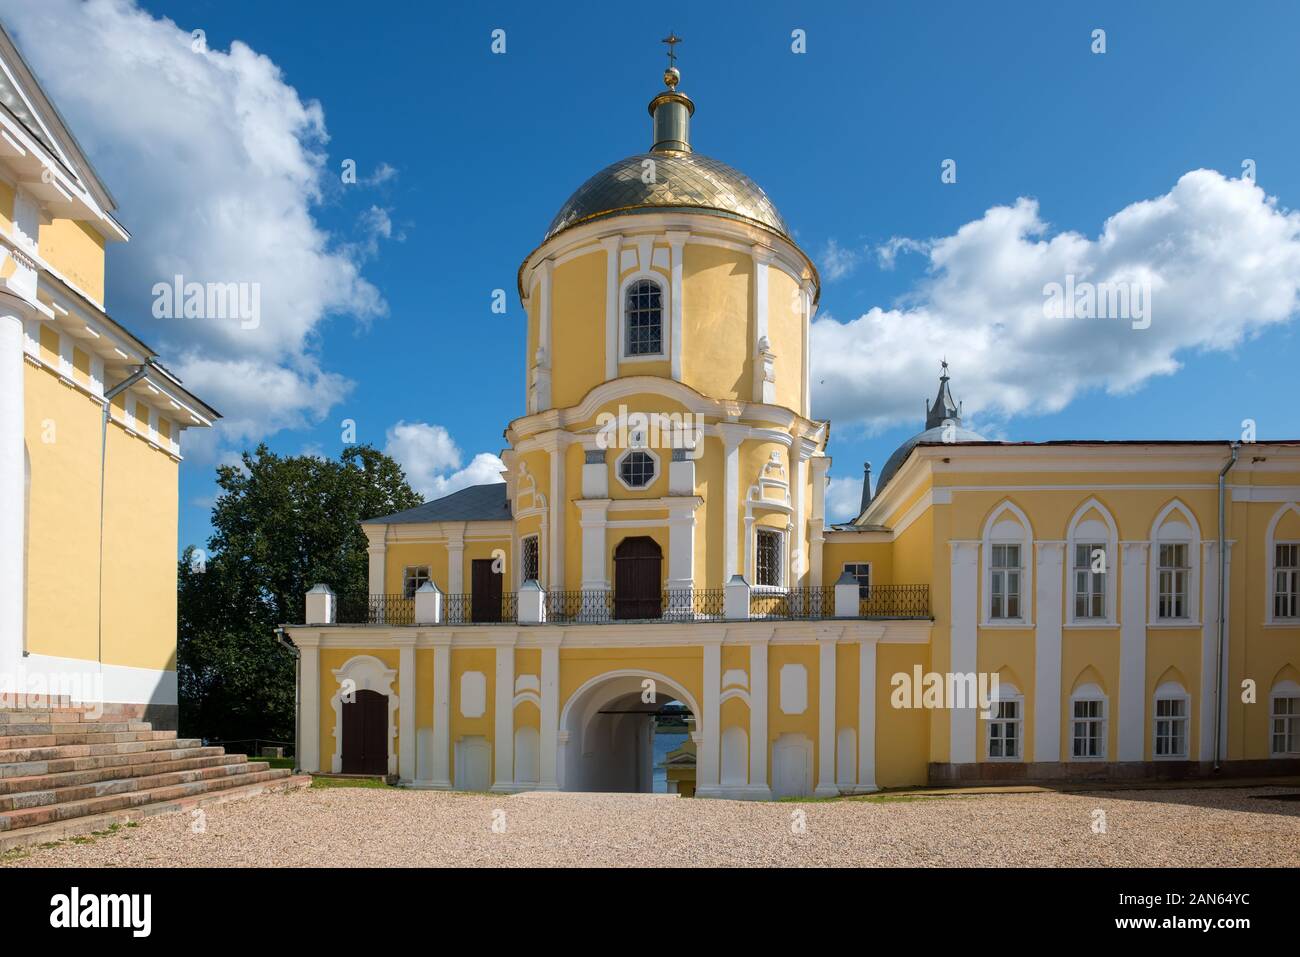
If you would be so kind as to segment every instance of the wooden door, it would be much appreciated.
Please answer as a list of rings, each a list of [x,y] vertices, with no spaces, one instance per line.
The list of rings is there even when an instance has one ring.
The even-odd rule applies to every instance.
[[[661,617],[662,557],[660,546],[650,537],[639,536],[624,539],[615,550],[614,617],[618,619],[648,619]]]
[[[388,697],[375,691],[363,690],[355,693],[355,701],[342,704],[342,752],[341,769],[343,773],[384,775],[388,773]]]
[[[474,559],[471,564],[471,620],[475,622],[501,622],[502,612],[503,575],[493,569],[494,559]]]

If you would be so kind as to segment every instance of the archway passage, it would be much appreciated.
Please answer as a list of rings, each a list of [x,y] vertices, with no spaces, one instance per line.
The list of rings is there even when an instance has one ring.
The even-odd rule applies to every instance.
[[[615,549],[614,614],[615,619],[656,619],[662,616],[662,551],[655,540],[645,535],[623,539]]]
[[[692,705],[685,694],[661,681],[628,674],[610,678],[578,693],[566,709],[561,723],[568,736],[563,755],[561,786],[562,790],[637,793],[671,792],[691,795],[694,791],[695,763]]]
[[[385,775],[388,768],[387,738],[389,710],[387,696],[371,690],[360,690],[355,693],[355,701],[342,704],[342,740],[341,769],[343,773]]]

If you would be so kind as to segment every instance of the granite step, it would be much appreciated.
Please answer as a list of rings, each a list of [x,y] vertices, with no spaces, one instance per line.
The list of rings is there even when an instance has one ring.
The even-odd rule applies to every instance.
[[[153,730],[151,723],[140,721],[79,721],[67,720],[61,717],[58,722],[41,722],[9,723],[0,725],[0,734],[7,737],[33,735],[140,732]]]
[[[155,774],[246,762],[248,757],[238,754],[224,754],[220,748],[213,747],[171,752],[150,752],[150,760],[133,763],[119,763],[97,768],[0,778],[0,797],[27,791],[51,790],[126,778],[138,778]],[[190,755],[177,757],[171,755]],[[167,756],[154,758],[155,755]]]
[[[104,732],[100,731],[84,731],[19,735],[0,735],[0,757],[7,751],[22,749],[66,745],[115,744],[121,742],[128,742],[175,739],[176,731],[164,731],[144,730],[138,731]]]
[[[0,753],[0,778],[46,773],[54,773],[103,767],[116,763],[151,760],[150,753],[181,750],[185,751],[203,748],[201,739],[173,739],[155,741],[122,743],[115,745],[84,745],[34,749]],[[223,748],[212,746],[211,753],[222,753]]]
[[[194,781],[54,804],[49,804],[0,813],[0,832],[11,831],[117,810],[140,807],[148,804],[182,799],[207,793],[214,790],[270,782],[293,775],[288,769],[264,769],[220,778]]]
[[[173,785],[241,776],[269,770],[267,762],[250,762],[242,756],[234,756],[243,760],[228,764],[188,770],[170,771],[145,776],[111,779],[99,782],[51,789],[20,792],[0,797],[0,814],[21,810],[38,808],[133,792],[143,792]]]
[[[0,833],[0,853],[18,848],[60,840],[68,837],[102,831],[157,815],[192,810],[271,793],[293,790],[310,786],[310,775],[289,775],[251,784],[236,785],[187,797],[159,801],[130,808],[73,818],[48,824],[28,827]]]

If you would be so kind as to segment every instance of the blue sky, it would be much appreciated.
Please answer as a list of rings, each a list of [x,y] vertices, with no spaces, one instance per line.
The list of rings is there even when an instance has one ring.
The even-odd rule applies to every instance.
[[[114,191],[133,242],[110,250],[108,310],[176,363],[187,382],[235,420],[229,430],[192,445],[182,470],[181,545],[205,540],[214,464],[262,438],[279,451],[338,453],[343,419],[357,421],[357,439],[402,451],[427,489],[449,489],[479,453],[499,453],[504,425],[523,410],[523,314],[514,291],[516,271],[568,194],[601,166],[649,146],[648,103],[665,63],[659,37],[677,31],[683,88],[698,104],[691,133],[697,150],[741,168],[764,187],[824,274],[819,320],[830,357],[815,366],[814,415],[833,415],[834,501],[852,501],[864,458],[879,466],[918,427],[942,356],[951,361],[954,390],[985,434],[1006,439],[1237,437],[1244,417],[1257,420],[1260,438],[1296,437],[1281,396],[1293,377],[1295,290],[1300,287],[1298,134],[1293,104],[1300,9],[1293,4],[1108,3],[756,4],[694,4],[654,17],[642,5],[342,3],[51,1],[45,13],[0,0],[3,17]],[[1147,268],[1156,276],[1154,323],[1144,333],[1119,322],[1052,333],[1025,324],[1042,277],[1064,269],[1101,279]],[[245,337],[150,318],[148,288],[158,278],[216,268],[210,279],[262,282],[265,328]],[[83,69],[65,70],[67,50],[44,36],[48,16],[82,44]],[[205,30],[207,50],[186,61],[172,47],[193,29]],[[885,269],[879,249],[893,238],[917,242]],[[360,184],[339,183],[342,160],[356,160]],[[230,202],[205,207],[200,197],[213,181]],[[509,291],[507,315],[489,311],[495,288]],[[492,29],[506,30],[506,55],[490,53]],[[807,53],[791,52],[793,29],[806,30]],[[940,182],[943,160],[957,161],[957,182]],[[1259,186],[1235,181],[1251,158]],[[1105,29],[1106,52],[1091,52],[1096,28]],[[304,296],[307,282],[331,292]]]

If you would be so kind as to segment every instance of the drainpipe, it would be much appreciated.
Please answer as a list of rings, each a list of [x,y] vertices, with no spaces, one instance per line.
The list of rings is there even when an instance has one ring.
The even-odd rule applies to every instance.
[[[97,612],[97,631],[98,651],[97,658],[102,667],[103,658],[102,651],[103,570],[104,558],[104,522],[107,430],[112,400],[147,375],[149,368],[145,365],[141,365],[129,377],[105,392],[102,399],[101,434],[100,488],[99,501],[99,546]]]
[[[1237,462],[1240,443],[1235,440],[1231,445],[1229,458],[1218,474],[1218,591],[1216,680],[1214,698],[1214,738],[1213,771],[1220,771],[1220,760],[1222,729],[1222,692],[1224,680],[1224,663],[1223,658],[1226,617],[1225,606],[1226,584],[1225,578],[1227,565],[1225,547],[1226,501],[1226,475]]]
[[[276,627],[275,632],[278,642],[293,656],[295,663],[295,718],[294,749],[295,773],[301,772],[300,755],[300,697],[301,675],[301,662],[299,649],[286,635],[283,627]]]

